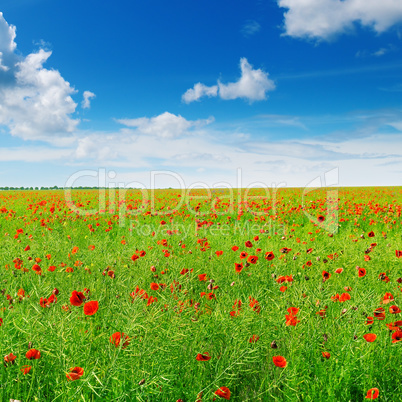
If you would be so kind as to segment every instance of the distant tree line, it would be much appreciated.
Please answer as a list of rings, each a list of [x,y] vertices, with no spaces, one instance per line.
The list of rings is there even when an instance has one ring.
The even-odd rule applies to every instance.
[[[65,188],[63,187],[54,186],[50,187],[22,187],[24,186],[18,187],[13,187],[3,186],[5,187],[0,187],[0,191],[3,190],[5,191],[10,190],[28,190],[32,191],[45,190],[62,190]],[[91,187],[82,186],[78,186],[76,187],[71,187],[74,189],[81,189],[85,190],[94,189],[100,189],[100,188],[95,186]]]

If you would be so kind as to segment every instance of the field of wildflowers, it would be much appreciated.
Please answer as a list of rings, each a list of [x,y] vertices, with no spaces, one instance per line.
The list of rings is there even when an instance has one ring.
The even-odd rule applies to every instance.
[[[3,362],[0,372],[0,399],[28,401],[225,401],[359,401],[374,399],[393,402],[402,400],[402,313],[402,188],[339,188],[335,196],[324,188],[303,194],[301,189],[280,189],[275,193],[261,189],[231,191],[225,190],[156,190],[146,196],[140,190],[117,191],[74,190],[67,197],[64,191],[1,191],[0,196],[0,310],[0,346]]]

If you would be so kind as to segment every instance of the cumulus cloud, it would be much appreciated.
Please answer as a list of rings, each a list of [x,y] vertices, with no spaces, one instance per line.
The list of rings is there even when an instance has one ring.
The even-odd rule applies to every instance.
[[[236,82],[225,84],[218,80],[218,84],[210,87],[200,83],[195,84],[193,88],[186,91],[182,98],[183,101],[187,103],[197,100],[204,96],[218,96],[222,99],[227,100],[231,100],[241,98],[252,102],[267,99],[267,92],[275,89],[275,85],[273,81],[267,77],[269,74],[260,69],[253,69],[252,65],[250,65],[246,58],[241,58],[240,62],[241,76]]]
[[[188,89],[182,96],[182,101],[186,103],[188,103],[199,100],[200,98],[205,96],[212,97],[216,97],[217,95],[218,90],[218,86],[216,85],[209,87],[201,83],[196,83],[193,88]]]
[[[157,116],[151,118],[145,117],[133,119],[117,119],[119,123],[131,128],[135,128],[136,133],[163,138],[177,138],[190,133],[190,129],[197,127],[201,127],[214,121],[213,117],[202,121],[201,119],[193,121],[185,119],[181,115],[177,115],[167,112],[165,112]]]
[[[90,100],[95,98],[96,96],[95,94],[89,91],[84,91],[83,96],[83,100],[81,104],[81,107],[84,109],[90,108]]]
[[[359,23],[363,26],[374,29],[378,33],[383,32],[395,25],[402,22],[402,2],[399,0],[326,0],[277,0],[279,7],[286,8],[284,24],[285,34],[290,36],[302,38],[329,39],[337,34],[349,31],[353,28],[355,23]]]
[[[52,141],[53,137],[70,135],[80,121],[71,117],[77,106],[71,96],[76,92],[57,70],[50,70],[42,67],[51,55],[50,51],[41,50],[23,57],[16,53],[16,44],[14,40],[16,36],[16,28],[8,23],[0,12],[0,124],[8,127],[12,135],[27,139],[39,139]]]

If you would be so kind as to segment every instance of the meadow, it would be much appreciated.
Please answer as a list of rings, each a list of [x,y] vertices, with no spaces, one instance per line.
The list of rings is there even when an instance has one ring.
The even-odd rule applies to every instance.
[[[402,187],[373,187],[306,190],[289,188],[240,190],[218,189],[168,190],[142,191],[138,190],[0,191],[0,348],[3,362],[0,372],[0,400],[41,401],[300,401],[359,401],[374,399],[393,402],[402,400],[402,301]]]

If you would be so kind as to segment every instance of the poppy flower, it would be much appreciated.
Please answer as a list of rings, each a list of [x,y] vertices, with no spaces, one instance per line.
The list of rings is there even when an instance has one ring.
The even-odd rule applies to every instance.
[[[279,251],[284,254],[285,254],[289,253],[292,249],[285,247],[283,249],[282,247]]]
[[[244,259],[247,258],[248,254],[247,252],[243,251],[240,253],[240,259]]]
[[[113,334],[112,335],[109,340],[111,341],[109,342],[113,344],[117,347],[119,347],[122,340],[125,342],[122,345],[122,349],[126,348],[128,345],[130,341],[130,340],[129,336],[122,332],[117,332]]]
[[[39,359],[41,356],[40,351],[36,349],[30,349],[26,354],[26,358],[30,360],[35,359]]]
[[[279,290],[282,292],[285,292],[287,290],[287,286],[281,286]]]
[[[235,269],[237,273],[240,273],[241,272],[243,268],[243,264],[241,263],[235,263]]]
[[[374,237],[375,235],[376,234],[372,231],[371,230],[368,234],[368,237]]]
[[[74,290],[70,298],[70,302],[73,306],[77,306],[77,307],[81,306],[84,300],[86,299],[82,292],[78,292]]]
[[[375,317],[380,320],[384,320],[385,318],[385,312],[384,308],[381,307],[374,310],[374,317]]]
[[[31,366],[25,365],[21,367],[20,371],[25,375],[29,373],[32,368]]]
[[[372,388],[367,391],[367,395],[366,395],[365,399],[377,399],[379,395],[379,391],[378,388]]]
[[[402,330],[396,330],[392,335],[392,343],[396,343],[397,342],[402,341]]]
[[[394,298],[392,294],[388,292],[386,292],[383,299],[382,303],[384,304],[388,304],[389,302],[394,301]]]
[[[92,316],[93,315],[98,311],[99,305],[98,301],[90,301],[84,304],[84,314],[88,316]]]
[[[74,248],[73,246],[72,253],[72,254],[76,254],[79,250],[79,249],[76,245]]]
[[[80,367],[73,367],[75,368],[70,368],[70,372],[66,374],[66,376],[69,381],[73,381],[79,379],[84,373],[84,369]]]
[[[366,274],[366,269],[364,268],[359,267],[358,270],[358,277],[364,277]]]
[[[317,218],[318,222],[322,223],[323,221],[324,223],[325,217],[323,215],[319,215]]]
[[[151,283],[150,286],[151,290],[157,290],[159,289],[159,285],[156,283]]]
[[[366,323],[364,324],[369,325],[373,324],[374,320],[374,318],[372,317],[367,317]]]
[[[351,298],[350,294],[348,293],[342,293],[340,297],[339,296],[339,301],[342,302],[347,301],[345,300],[350,300]]]
[[[131,258],[131,259],[133,262],[139,258],[140,257],[136,254],[133,254]]]
[[[343,272],[343,268],[339,268],[335,270],[335,273],[339,274]]]
[[[392,314],[397,314],[401,313],[401,309],[395,305],[393,305],[389,307],[389,312]]]
[[[395,254],[397,258],[402,258],[402,250],[395,250]]]
[[[299,309],[300,308],[293,307],[291,307],[287,309],[288,313],[294,315],[296,315],[298,313]]]
[[[207,274],[199,274],[198,277],[199,277],[199,281],[206,281],[207,279]]]
[[[236,251],[240,248],[238,246],[234,245],[233,247],[232,245],[232,250],[235,251]]]
[[[254,247],[253,246],[253,243],[252,245],[251,240],[250,242],[249,240],[245,242],[245,247],[250,248]]]
[[[9,353],[8,355],[4,356],[4,360],[5,364],[12,363],[10,364],[14,364],[16,357],[13,353]]]
[[[216,251],[215,253],[218,257],[222,255],[223,253],[223,251],[221,250]]]
[[[38,264],[34,264],[32,268],[32,270],[36,272],[39,275],[41,275],[42,271],[40,266]]]
[[[216,392],[215,390],[215,395],[216,395],[227,400],[230,400],[230,396],[231,394],[229,388],[228,388],[224,386],[222,387],[220,387]]]
[[[198,361],[207,361],[211,359],[211,357],[209,353],[207,352],[203,354],[197,354],[196,359]]]
[[[252,264],[256,264],[258,260],[258,257],[256,256],[250,255],[247,260],[248,263]]]
[[[283,368],[287,366],[287,362],[285,358],[282,356],[273,356],[273,361],[274,365],[278,367]]]
[[[265,255],[265,259],[269,261],[273,260],[274,258],[275,257],[273,252],[271,250],[269,253],[268,251]]]
[[[331,276],[331,274],[330,273],[326,271],[322,271],[322,276],[324,281],[328,280]]]
[[[328,352],[322,352],[323,357],[327,359],[331,358],[330,357],[330,353]]]
[[[363,335],[363,337],[367,342],[371,342],[376,341],[374,340],[378,337],[376,336],[378,335],[370,333],[368,334]]]

